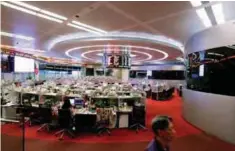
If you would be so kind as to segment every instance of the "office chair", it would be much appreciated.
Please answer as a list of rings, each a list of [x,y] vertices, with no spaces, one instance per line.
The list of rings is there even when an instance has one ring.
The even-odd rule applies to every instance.
[[[40,119],[41,123],[43,123],[37,130],[37,132],[41,132],[39,131],[44,130],[46,129],[49,133],[50,129],[50,124],[52,121],[52,109],[50,108],[41,107],[37,110],[39,110]]]
[[[111,134],[109,126],[110,124],[110,116],[112,116],[112,108],[97,108],[97,120],[98,118],[97,125],[97,130],[98,136],[99,136],[104,133],[106,132],[110,136]]]
[[[133,112],[132,119],[132,123],[135,123],[129,127],[131,128],[129,129],[132,129],[133,127],[137,134],[140,128],[141,129],[147,130],[148,129],[144,126],[145,122],[145,107],[143,106],[133,106]]]
[[[72,138],[74,138],[75,137],[71,129],[72,127],[73,121],[71,111],[68,109],[59,109],[58,120],[59,126],[63,129],[59,131],[54,134],[57,138],[58,135],[60,135],[59,140],[63,140],[65,134],[66,135]]]

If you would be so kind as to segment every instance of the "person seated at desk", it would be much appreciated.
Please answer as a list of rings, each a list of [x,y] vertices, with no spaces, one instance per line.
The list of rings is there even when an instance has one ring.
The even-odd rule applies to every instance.
[[[73,111],[73,107],[69,99],[65,99],[63,104],[61,108],[64,109],[71,109],[69,110]]]

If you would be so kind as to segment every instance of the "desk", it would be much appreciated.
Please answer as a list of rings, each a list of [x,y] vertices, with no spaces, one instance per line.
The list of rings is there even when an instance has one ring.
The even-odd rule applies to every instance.
[[[74,111],[74,115],[80,114],[85,115],[96,115],[97,114],[96,111],[92,112],[90,111],[86,108],[81,108],[83,109],[75,109]]]
[[[117,112],[117,119],[118,119],[117,123],[117,127],[120,128],[127,128],[129,127],[131,123],[131,119],[133,110],[133,107],[121,107]]]

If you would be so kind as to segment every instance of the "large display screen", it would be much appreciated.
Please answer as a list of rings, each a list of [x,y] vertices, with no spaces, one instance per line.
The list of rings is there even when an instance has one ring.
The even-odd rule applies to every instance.
[[[235,84],[235,50],[234,46],[224,46],[226,47],[221,47],[203,51],[199,52],[192,53],[188,55],[187,74],[186,73],[187,79],[187,88],[192,90],[205,92],[226,95],[235,96],[235,89],[233,88]]]
[[[14,71],[17,72],[34,72],[34,59],[27,58],[16,56],[15,55],[14,64]]]
[[[107,58],[107,66],[105,67],[110,68],[130,68],[131,64],[131,60],[129,59],[131,59],[129,55],[125,55],[111,54],[113,55],[108,55]]]
[[[4,73],[9,73],[14,71],[14,56],[3,54],[1,56],[1,71]]]

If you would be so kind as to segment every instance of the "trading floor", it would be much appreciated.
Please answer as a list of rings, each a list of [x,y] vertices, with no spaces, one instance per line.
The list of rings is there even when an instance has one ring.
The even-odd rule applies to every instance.
[[[235,151],[235,27],[235,2],[230,1],[102,1],[0,1],[1,11],[1,84],[1,106],[0,110],[1,128],[1,151],[37,151],[41,150],[56,151],[103,151],[107,150],[142,151]]]

